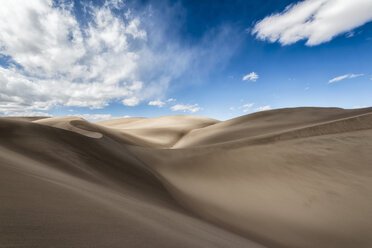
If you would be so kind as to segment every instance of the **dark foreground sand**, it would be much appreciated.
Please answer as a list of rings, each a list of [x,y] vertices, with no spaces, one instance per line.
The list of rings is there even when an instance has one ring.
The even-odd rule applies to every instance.
[[[49,118],[0,118],[0,247],[251,247],[372,248],[372,108],[349,110],[334,108],[294,108],[260,112],[222,122],[204,117],[184,116],[172,116],[153,118],[126,118],[92,124],[78,117]]]

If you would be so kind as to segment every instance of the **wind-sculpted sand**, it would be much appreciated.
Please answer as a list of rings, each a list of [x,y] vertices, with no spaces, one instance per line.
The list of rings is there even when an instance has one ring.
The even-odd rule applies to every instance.
[[[372,242],[372,108],[348,110],[336,108],[293,108],[260,112],[221,122],[210,118],[190,116],[170,116],[154,118],[126,118],[94,123],[75,117],[39,118],[0,118],[0,247],[226,247],[355,248],[371,248]]]

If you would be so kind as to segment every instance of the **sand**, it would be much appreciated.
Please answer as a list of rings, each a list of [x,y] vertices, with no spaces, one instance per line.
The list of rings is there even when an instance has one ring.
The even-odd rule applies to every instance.
[[[75,117],[64,117],[40,119],[18,118],[0,118],[0,247],[291,247],[296,248],[309,247],[372,248],[372,108],[348,110],[336,108],[289,108],[256,113],[221,122],[210,118],[190,116],[170,116],[154,118],[126,118],[94,123]]]

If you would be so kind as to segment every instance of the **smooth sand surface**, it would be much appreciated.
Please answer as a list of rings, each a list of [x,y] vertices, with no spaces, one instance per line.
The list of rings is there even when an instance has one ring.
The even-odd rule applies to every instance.
[[[176,116],[168,116],[152,118],[125,118],[106,121],[99,122],[96,124],[111,128],[117,132],[135,137],[142,140],[142,146],[146,146],[156,148],[170,148],[180,141],[185,135],[194,130],[198,130],[214,124],[219,123],[219,121],[214,119],[196,116],[174,115]]]
[[[371,248],[372,242],[372,108],[348,110],[333,108],[293,108],[260,112],[221,122],[209,118],[189,116],[173,116],[153,118],[125,118],[96,123],[90,123],[78,117],[65,117],[31,120],[0,118],[0,247],[262,247]]]

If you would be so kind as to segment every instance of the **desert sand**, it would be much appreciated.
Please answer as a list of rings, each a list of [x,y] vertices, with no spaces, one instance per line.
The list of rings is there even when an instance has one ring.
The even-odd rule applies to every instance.
[[[254,113],[225,121],[193,116],[169,116],[153,118],[125,118],[93,123],[77,117],[35,118],[0,118],[0,247],[218,247],[359,248],[372,248],[372,108],[350,110],[337,108],[287,108]]]

